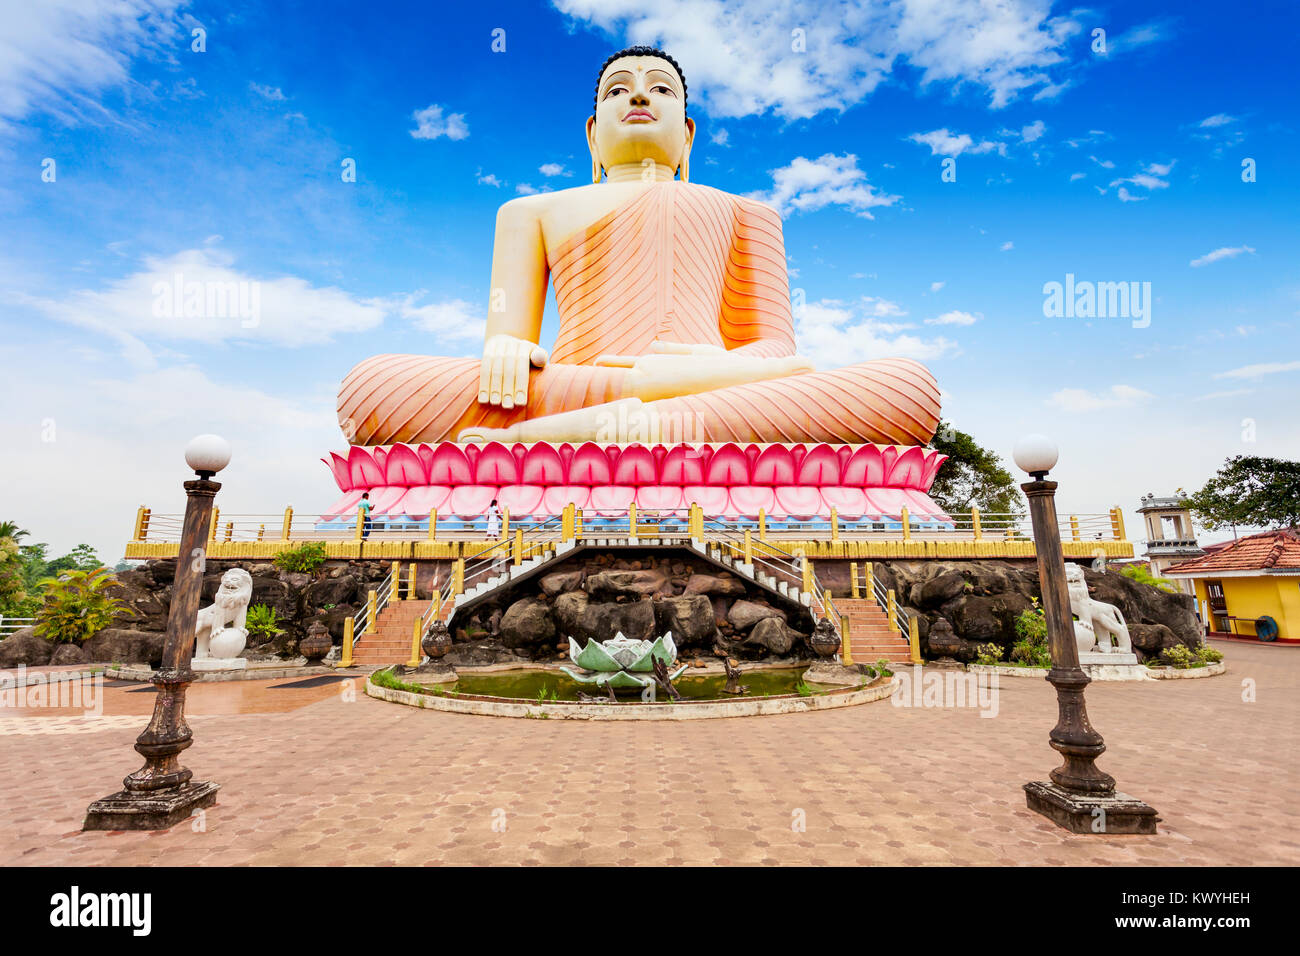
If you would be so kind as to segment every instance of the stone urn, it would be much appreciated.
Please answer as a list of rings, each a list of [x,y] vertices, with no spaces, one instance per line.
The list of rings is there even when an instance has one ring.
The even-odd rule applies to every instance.
[[[441,621],[434,621],[422,640],[421,647],[424,653],[432,660],[441,659],[452,647],[452,640],[445,623]]]
[[[318,621],[313,623],[308,627],[307,635],[299,642],[299,651],[307,660],[309,664],[318,664],[323,657],[331,650],[333,644],[325,624]]]
[[[930,628],[928,636],[928,647],[931,655],[945,661],[951,661],[962,648],[962,641],[953,631],[951,626],[945,618],[937,618]]]
[[[841,648],[841,638],[828,618],[823,617],[817,623],[809,640],[810,645],[814,652],[823,657],[829,657],[839,652]]]

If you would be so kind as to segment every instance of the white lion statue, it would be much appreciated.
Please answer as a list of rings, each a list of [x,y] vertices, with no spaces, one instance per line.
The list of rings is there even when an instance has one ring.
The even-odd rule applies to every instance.
[[[247,635],[246,622],[248,606],[252,595],[252,579],[248,572],[239,568],[232,568],[224,573],[213,604],[200,610],[197,617],[194,659],[214,657],[236,657],[242,651]],[[242,635],[238,648],[234,647],[233,635],[228,630]],[[211,643],[215,638],[218,643],[215,654]]]
[[[1082,566],[1068,563],[1065,571],[1072,614],[1076,617],[1075,630],[1079,653],[1083,654],[1095,651],[1104,652],[1132,653],[1132,648],[1130,636],[1122,614],[1116,606],[1095,600],[1090,596]],[[1112,647],[1112,636],[1118,647]]]

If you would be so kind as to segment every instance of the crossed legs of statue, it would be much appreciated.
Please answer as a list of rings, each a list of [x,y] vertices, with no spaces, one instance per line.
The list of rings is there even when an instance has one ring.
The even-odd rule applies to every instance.
[[[552,364],[532,374],[527,407],[509,410],[478,403],[479,360],[387,355],[361,362],[345,380],[339,396],[339,420],[354,443],[372,445],[403,441],[484,441],[719,442],[861,442],[924,444],[938,425],[940,406],[937,385],[925,366],[907,359],[880,359],[830,371],[816,371],[646,402],[622,396],[623,368]]]

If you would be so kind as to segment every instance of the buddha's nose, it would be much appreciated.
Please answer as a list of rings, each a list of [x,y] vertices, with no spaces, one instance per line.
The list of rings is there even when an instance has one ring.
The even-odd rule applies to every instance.
[[[630,105],[641,106],[648,106],[650,101],[647,93],[641,90],[633,91],[630,101]]]

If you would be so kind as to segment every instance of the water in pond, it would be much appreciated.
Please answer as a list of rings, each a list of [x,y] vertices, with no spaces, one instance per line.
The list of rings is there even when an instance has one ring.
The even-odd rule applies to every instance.
[[[603,696],[607,691],[590,684],[580,684],[561,672],[537,670],[517,670],[485,674],[464,674],[453,684],[439,685],[443,691],[461,694],[536,701],[544,695],[546,700],[576,701],[580,692],[593,696]],[[756,697],[799,694],[805,667],[744,671],[740,681],[747,691],[744,697]],[[737,699],[735,695],[724,694],[725,674],[694,676],[688,671],[673,683],[684,699],[693,700]],[[634,702],[640,700],[640,691],[630,689],[616,691],[619,701]],[[837,689],[828,685],[803,684],[803,693],[817,693]],[[667,702],[668,698],[661,692],[657,692],[657,703]]]

